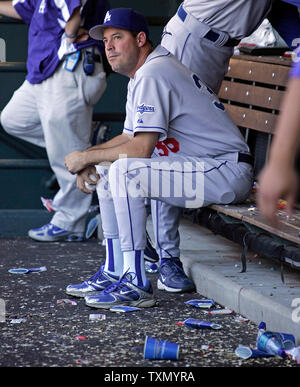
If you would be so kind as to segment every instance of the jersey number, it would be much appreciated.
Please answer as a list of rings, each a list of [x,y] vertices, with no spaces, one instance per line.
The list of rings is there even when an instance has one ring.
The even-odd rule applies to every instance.
[[[179,151],[179,142],[174,138],[168,138],[163,141],[161,141],[157,142],[156,147],[159,151],[160,152],[158,152],[160,156],[167,156],[169,153],[169,151],[175,153]]]
[[[196,74],[192,74],[194,75],[192,77],[194,82],[198,89],[201,89],[202,85],[200,80]],[[213,103],[215,107],[223,111],[225,111],[225,109],[224,105],[220,102],[216,100],[214,100]],[[206,85],[206,88],[209,92],[210,94],[214,94],[213,93]]]

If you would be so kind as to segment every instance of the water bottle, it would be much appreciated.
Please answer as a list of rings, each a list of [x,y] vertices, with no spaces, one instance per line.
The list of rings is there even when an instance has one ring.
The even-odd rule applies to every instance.
[[[258,350],[266,352],[273,355],[282,357],[286,359],[287,355],[284,349],[284,345],[283,342],[279,336],[274,333],[270,331],[266,331],[266,325],[263,321],[259,324],[259,328],[257,336],[256,343]]]

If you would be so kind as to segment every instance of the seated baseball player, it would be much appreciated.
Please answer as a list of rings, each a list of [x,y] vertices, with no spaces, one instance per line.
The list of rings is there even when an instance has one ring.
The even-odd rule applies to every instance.
[[[146,220],[145,197],[183,208],[196,208],[216,203],[231,203],[244,200],[251,189],[252,173],[252,158],[242,136],[213,92],[192,72],[161,46],[154,49],[149,38],[149,31],[145,17],[129,8],[119,8],[108,11],[103,24],[90,29],[91,38],[103,40],[108,61],[114,71],[129,77],[125,122],[123,132],[106,143],[89,148],[83,151],[75,151],[65,157],[65,165],[72,174],[77,174],[77,187],[88,195],[92,192],[85,184],[96,185],[100,208],[104,235],[106,239],[106,258],[104,264],[97,273],[82,283],[68,286],[66,290],[68,294],[85,297],[86,305],[98,308],[108,308],[120,304],[143,307],[152,307],[156,302],[150,282],[145,273],[144,260],[144,251],[146,243]],[[157,288],[167,290],[166,282],[168,275],[186,282],[186,289],[194,290],[194,285],[184,273],[180,260],[164,258],[161,263]],[[92,182],[91,173],[98,182]]]

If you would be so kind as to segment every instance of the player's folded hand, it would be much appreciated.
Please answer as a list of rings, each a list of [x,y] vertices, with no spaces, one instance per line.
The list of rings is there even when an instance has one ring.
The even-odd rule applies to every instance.
[[[65,165],[69,172],[73,174],[75,174],[77,173],[86,167],[85,156],[84,152],[80,151],[74,151],[66,156],[65,159]]]
[[[96,190],[96,185],[99,179],[99,175],[98,175],[94,166],[90,166],[81,171],[77,174],[77,188],[78,188],[83,192],[87,194],[92,194],[94,190],[95,188]]]

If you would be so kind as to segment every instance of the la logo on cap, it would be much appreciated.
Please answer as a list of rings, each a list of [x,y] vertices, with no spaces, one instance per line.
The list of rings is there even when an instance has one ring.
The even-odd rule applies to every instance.
[[[104,24],[111,20],[111,15],[110,11],[107,11],[106,15],[105,16],[103,24],[104,22]]]

